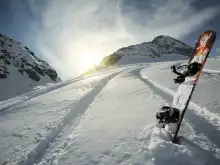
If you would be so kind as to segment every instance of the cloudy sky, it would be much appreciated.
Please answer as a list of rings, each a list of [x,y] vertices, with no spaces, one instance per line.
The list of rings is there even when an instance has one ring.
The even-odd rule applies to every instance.
[[[148,41],[161,34],[170,36],[181,40],[190,45],[193,45],[198,35],[203,31],[209,29],[214,29],[220,35],[220,0],[0,0],[0,32],[12,37],[26,45],[30,48],[40,57],[52,65],[61,75],[64,79],[78,74],[86,70],[89,62],[100,60],[103,56],[108,55],[121,47]],[[220,55],[220,42],[217,37],[217,41],[213,50],[213,55]]]

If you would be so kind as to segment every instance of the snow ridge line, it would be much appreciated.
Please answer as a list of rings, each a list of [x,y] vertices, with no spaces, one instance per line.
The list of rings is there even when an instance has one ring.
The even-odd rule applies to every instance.
[[[220,117],[219,117],[213,113],[209,111],[204,107],[201,107],[195,103],[191,101],[190,100],[189,108],[197,115],[201,117],[210,123],[214,126],[219,130],[220,130]],[[163,86],[155,82],[141,72],[140,73],[141,78],[146,79],[148,81],[157,88],[165,93],[166,93],[172,97],[174,97],[175,93],[176,92]]]
[[[96,97],[106,85],[109,81],[122,71],[121,71],[110,75],[109,76],[102,79],[99,83],[92,91],[88,93],[76,103],[74,103],[71,107],[74,105],[74,107],[62,120],[55,128],[53,128],[51,132],[35,147],[32,151],[27,154],[27,156],[15,164],[24,165],[29,165],[34,164],[40,161],[44,154],[45,154],[46,150],[55,139],[58,135],[63,129],[63,128],[73,120],[86,111],[86,110]]]

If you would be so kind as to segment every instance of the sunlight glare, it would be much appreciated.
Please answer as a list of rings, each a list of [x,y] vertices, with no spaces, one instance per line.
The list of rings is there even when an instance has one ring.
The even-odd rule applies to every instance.
[[[82,56],[81,67],[83,71],[86,71],[92,67],[97,65],[101,62],[102,58],[102,57],[95,53],[84,53]]]

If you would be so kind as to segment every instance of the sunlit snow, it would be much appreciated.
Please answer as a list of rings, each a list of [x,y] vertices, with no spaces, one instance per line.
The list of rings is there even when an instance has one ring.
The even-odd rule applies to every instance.
[[[148,57],[139,56],[131,57],[132,56],[124,57],[120,62],[120,66],[107,69],[90,77],[71,80],[53,85],[41,87],[33,91],[0,103],[0,164],[22,164],[29,165],[33,164],[42,165],[65,165],[69,164],[78,165],[113,164],[154,165],[181,165],[189,164],[191,165],[220,164],[220,125],[219,100],[220,88],[218,88],[220,79],[219,74],[219,60],[215,60],[209,59],[196,89],[180,130],[180,145],[171,143],[167,134],[155,127],[155,114],[161,106],[171,104],[178,85],[173,83],[174,76],[169,67],[174,64],[179,65],[183,62],[182,57],[178,61],[178,55],[169,55],[166,62],[166,56],[151,62]]]

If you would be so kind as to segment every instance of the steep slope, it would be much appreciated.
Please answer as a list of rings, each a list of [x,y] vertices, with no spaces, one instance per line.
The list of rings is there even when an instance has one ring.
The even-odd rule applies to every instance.
[[[47,83],[55,83],[61,80],[58,76],[57,72],[46,62],[40,59],[28,48],[15,40],[4,35],[0,34],[0,89],[4,94],[0,94],[0,100],[4,100],[19,94],[25,93],[33,89],[33,87],[40,85],[44,85]]]

